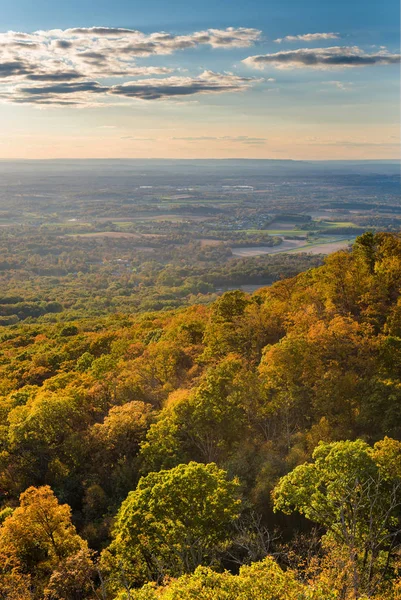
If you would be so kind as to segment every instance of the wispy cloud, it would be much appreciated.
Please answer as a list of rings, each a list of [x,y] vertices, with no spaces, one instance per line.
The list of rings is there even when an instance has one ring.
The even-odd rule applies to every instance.
[[[322,82],[323,84],[324,85],[333,87],[343,91],[347,91],[351,89],[353,85],[353,84],[349,82],[345,82],[337,80],[329,80],[331,81],[326,81]]]
[[[157,141],[158,138],[148,137],[127,136],[126,136],[121,136],[120,139],[127,140],[143,142],[144,141]]]
[[[175,142],[187,142],[191,144],[195,144],[204,142],[208,142],[220,144],[226,144],[228,143],[261,146],[267,143],[268,139],[264,137],[254,137],[243,135],[232,136],[228,135],[222,136],[174,136],[166,138],[162,137],[142,137],[127,135],[128,136],[123,136],[119,139],[142,142],[145,141],[158,141],[164,142],[167,140]]]
[[[250,145],[263,145],[267,142],[267,138],[258,137],[240,136],[203,136],[195,137],[192,136],[188,137],[174,137],[170,139],[175,140],[193,142],[205,141],[220,142],[229,142]]]
[[[310,138],[304,141],[307,145],[326,146],[353,147],[357,148],[362,147],[399,147],[399,142],[377,141],[372,142],[368,140],[322,140],[318,138]]]
[[[270,54],[250,56],[241,62],[251,67],[259,69],[263,69],[270,66],[280,69],[308,68],[321,69],[332,69],[370,66],[396,64],[400,62],[400,54],[392,54],[384,50],[377,53],[367,54],[360,48],[356,46],[348,47],[334,46],[336,47],[309,49],[311,48],[300,49],[289,51],[284,51]]]
[[[277,43],[302,41],[311,42],[323,40],[338,39],[340,37],[338,33],[331,32],[327,33],[311,33],[296,35],[288,35],[282,38],[278,38],[273,41]]]
[[[164,78],[157,78],[141,79],[117,85],[103,85],[96,81],[64,82],[52,84],[28,86],[24,85],[17,86],[12,90],[0,96],[2,98],[17,103],[27,103],[41,105],[78,106],[92,104],[95,97],[101,96],[104,103],[111,98],[127,98],[143,100],[153,100],[174,99],[199,94],[216,93],[239,92],[262,80],[251,77],[242,77],[229,73],[216,73],[212,71],[205,71],[197,77],[185,77],[175,76]]]

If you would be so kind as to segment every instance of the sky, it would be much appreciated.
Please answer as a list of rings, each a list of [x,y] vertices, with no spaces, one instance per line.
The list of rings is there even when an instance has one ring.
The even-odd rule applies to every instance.
[[[400,10],[398,0],[246,0],[204,0],[200,2],[177,0],[73,0],[64,3],[57,0],[0,0],[0,159],[79,158],[259,158],[282,159],[397,159],[400,155]]]

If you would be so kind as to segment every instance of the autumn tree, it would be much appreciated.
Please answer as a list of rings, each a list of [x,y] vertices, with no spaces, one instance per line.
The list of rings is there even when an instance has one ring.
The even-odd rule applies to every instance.
[[[7,552],[0,550],[0,600],[33,600],[33,596],[31,582],[31,578],[29,574],[23,572],[21,565],[16,556],[12,556]]]
[[[120,406],[112,407],[102,423],[98,423],[90,428],[88,436],[88,450],[93,467],[92,468],[93,480],[96,473],[100,483],[109,493],[118,497],[122,493],[124,497],[132,486],[132,482],[136,479],[136,466],[135,459],[141,443],[152,420],[152,406],[139,401],[132,401]]]
[[[0,530],[0,552],[11,565],[14,563],[20,566],[21,572],[30,575],[35,593],[35,597],[39,597],[43,588],[47,583],[53,571],[59,568],[62,563],[70,557],[87,548],[86,542],[78,535],[71,521],[71,510],[69,506],[60,504],[49,486],[44,486],[39,488],[29,487],[20,497],[20,504],[4,522]]]

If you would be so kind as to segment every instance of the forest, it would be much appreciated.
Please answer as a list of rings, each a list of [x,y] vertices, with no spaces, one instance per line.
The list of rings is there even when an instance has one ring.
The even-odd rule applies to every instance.
[[[62,235],[42,229],[23,227],[5,227],[0,233],[0,327],[22,322],[48,322],[65,321],[122,312],[166,310],[192,304],[208,303],[216,299],[222,290],[250,285],[255,288],[268,285],[281,278],[293,276],[322,262],[321,256],[305,254],[283,254],[236,258],[226,244],[203,245],[197,240],[179,244],[160,242],[158,248],[138,247],[127,237],[84,237]]]
[[[401,234],[368,232],[357,238],[353,247],[322,257],[280,256],[231,262],[228,282],[235,286],[235,268],[262,280],[263,260],[275,265],[277,281],[250,294],[235,288],[206,301],[195,300],[158,306],[143,294],[140,307],[128,303],[130,285],[163,284],[172,288],[198,282],[214,284],[200,258],[182,273],[178,265],[148,265],[141,282],[131,270],[117,306],[98,310],[84,298],[88,283],[117,296],[114,265],[97,272],[81,268],[88,255],[68,251],[76,243],[68,237],[58,264],[50,253],[33,253],[35,266],[22,259],[39,240],[22,241],[17,264],[4,266],[0,336],[0,600],[401,600]],[[77,294],[67,273],[79,271]],[[42,305],[42,313],[29,314],[29,305]],[[213,268],[222,275],[226,271],[224,259]],[[218,252],[195,245],[196,252]]]

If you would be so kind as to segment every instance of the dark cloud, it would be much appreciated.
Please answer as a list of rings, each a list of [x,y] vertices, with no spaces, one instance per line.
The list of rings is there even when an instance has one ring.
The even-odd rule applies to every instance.
[[[84,58],[85,60],[104,61],[106,58],[105,54],[103,53],[91,51],[85,51],[83,52],[79,52],[77,55],[78,58]]]
[[[62,71],[58,72],[51,72],[33,73],[28,75],[25,79],[32,81],[47,81],[51,82],[58,81],[68,81],[75,80],[83,78],[82,74],[74,71]]]
[[[149,100],[154,100],[158,99],[192,95],[200,93],[228,91],[235,91],[239,88],[236,86],[225,86],[223,87],[217,84],[195,81],[187,84],[167,85],[161,82],[158,84],[140,84],[138,83],[115,86],[109,90],[111,94],[133,98],[137,98]]]
[[[237,92],[247,89],[251,85],[259,80],[241,77],[231,74],[220,74],[209,71],[205,71],[199,78],[181,77],[175,77],[146,79],[130,82],[125,84],[110,86],[103,85],[95,81],[68,82],[62,81],[52,85],[20,86],[15,89],[11,101],[38,104],[46,103],[65,104],[65,97],[71,97],[70,102],[80,105],[93,103],[92,96],[103,96],[104,101],[112,97],[145,100],[158,100],[179,98],[199,94]]]
[[[24,61],[8,61],[0,63],[0,79],[5,78],[19,76],[29,74],[29,69]]]
[[[35,87],[20,87],[19,91],[24,94],[31,95],[43,95],[49,96],[53,95],[74,94],[86,92],[95,93],[106,93],[110,88],[100,85],[99,83],[91,81],[86,82],[78,83],[61,83],[54,85]]]
[[[104,36],[108,36],[119,37],[125,35],[129,35],[141,33],[136,30],[129,29],[123,28],[99,27],[91,27],[89,28],[71,28],[64,31],[65,35]]]
[[[71,42],[67,40],[57,40],[54,42],[54,46],[57,48],[62,49],[68,49],[72,47],[73,46],[72,42]]]
[[[119,48],[119,53],[123,55],[145,56],[157,53],[159,46],[157,43],[148,41],[150,42],[140,42],[135,44],[131,44],[125,45]]]
[[[13,99],[13,103],[20,104],[30,104],[39,106],[47,106],[51,107],[55,106],[72,107],[76,107],[81,105],[80,101],[74,100],[66,100],[63,98],[50,98],[46,96],[37,96],[34,98],[21,96],[17,96]],[[0,94],[0,99],[8,100],[4,96]]]
[[[154,79],[123,84],[114,86],[110,88],[110,94],[147,100],[153,100],[187,96],[196,94],[211,93],[236,92],[240,91],[248,87],[255,81],[254,79],[241,77],[230,74],[221,74],[205,71],[199,78],[179,77],[173,77],[158,80]]]
[[[83,78],[82,74],[74,70],[66,69],[64,63],[53,63],[49,71],[42,69],[41,65],[27,61],[9,61],[0,63],[0,79],[10,78],[19,81],[19,80],[52,82],[57,81],[68,81],[81,79]]]
[[[249,66],[260,69],[270,65],[277,68],[334,68],[355,67],[396,64],[400,62],[400,55],[386,52],[381,52],[373,54],[367,54],[357,47],[330,47],[332,48],[300,49],[292,51],[285,51],[271,54],[251,56],[241,61]]]

